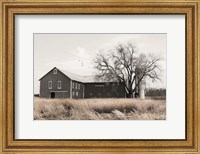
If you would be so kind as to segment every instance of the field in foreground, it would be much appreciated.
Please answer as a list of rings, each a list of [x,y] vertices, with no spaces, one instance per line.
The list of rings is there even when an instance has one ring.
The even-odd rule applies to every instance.
[[[35,97],[34,100],[34,119],[37,120],[166,120],[166,100],[154,100],[124,99],[82,99],[78,100],[74,99],[42,99]]]

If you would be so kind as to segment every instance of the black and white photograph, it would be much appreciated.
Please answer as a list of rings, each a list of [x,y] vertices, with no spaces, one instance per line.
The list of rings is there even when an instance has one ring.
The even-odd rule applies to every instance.
[[[167,33],[35,33],[33,36],[34,70],[34,120],[166,120],[166,78],[167,70],[166,66],[167,58]]]

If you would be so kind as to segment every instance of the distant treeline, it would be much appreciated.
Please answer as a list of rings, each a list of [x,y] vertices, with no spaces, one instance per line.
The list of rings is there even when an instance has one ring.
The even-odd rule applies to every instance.
[[[149,88],[151,89],[146,89],[146,97],[150,97],[154,99],[166,99],[166,89],[161,88],[159,89]]]

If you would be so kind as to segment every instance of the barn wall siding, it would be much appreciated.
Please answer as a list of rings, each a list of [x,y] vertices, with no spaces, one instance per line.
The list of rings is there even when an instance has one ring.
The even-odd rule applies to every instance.
[[[85,98],[124,98],[125,96],[125,90],[123,84],[121,83],[108,82],[106,83],[85,83]]]
[[[40,80],[40,97],[43,98],[51,98],[51,92],[55,92],[55,97],[56,98],[61,98],[65,97],[66,98],[70,98],[70,79],[68,78],[62,73],[61,73],[58,69],[57,74],[53,74],[53,70],[50,72],[44,77]],[[52,89],[49,89],[48,86],[48,82],[51,81],[52,81]],[[58,89],[58,81],[61,81],[61,89]],[[63,91],[65,91],[64,95],[63,92]],[[55,91],[60,91],[58,92]]]
[[[78,99],[83,98],[84,98],[83,90],[84,88],[84,84],[80,82],[72,81],[72,98]],[[73,85],[74,83],[74,87]]]

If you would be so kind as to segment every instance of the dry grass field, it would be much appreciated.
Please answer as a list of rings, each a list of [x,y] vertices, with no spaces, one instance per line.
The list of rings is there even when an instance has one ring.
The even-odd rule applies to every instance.
[[[34,119],[37,120],[166,120],[166,100],[153,100],[149,99],[145,100],[135,99],[78,99],[42,99],[35,97],[34,100]]]

